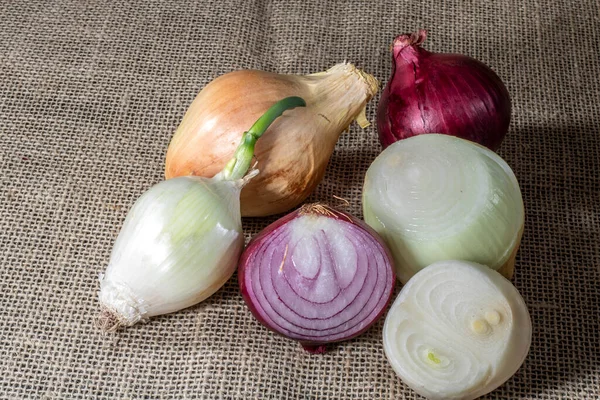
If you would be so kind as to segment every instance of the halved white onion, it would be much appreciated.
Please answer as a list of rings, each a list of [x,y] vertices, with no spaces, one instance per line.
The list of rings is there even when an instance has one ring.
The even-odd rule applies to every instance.
[[[440,261],[420,271],[405,285],[387,315],[383,331],[385,353],[394,370],[406,384],[418,393],[430,399],[474,399],[495,389],[511,377],[520,367],[529,351],[532,330],[530,318],[526,305],[516,288],[496,271],[478,264],[464,261]]]
[[[497,154],[486,148],[466,140],[447,135],[426,134],[399,141],[390,146],[380,154],[367,171],[363,194],[364,220],[383,237],[394,256],[398,278],[404,282],[421,269],[437,260],[460,259],[484,264],[508,277],[512,276],[515,258],[522,234],[524,219],[524,207],[517,179],[508,165]]]

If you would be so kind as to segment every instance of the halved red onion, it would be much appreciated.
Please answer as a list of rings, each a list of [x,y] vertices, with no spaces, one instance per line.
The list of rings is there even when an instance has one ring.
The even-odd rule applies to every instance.
[[[319,204],[308,204],[271,224],[251,240],[242,255],[239,266],[239,283],[243,297],[254,316],[266,327],[289,338],[299,341],[306,350],[315,353],[323,353],[326,344],[350,339],[366,331],[382,314],[392,295],[395,279],[391,257],[384,243],[374,231],[363,222],[350,215]]]

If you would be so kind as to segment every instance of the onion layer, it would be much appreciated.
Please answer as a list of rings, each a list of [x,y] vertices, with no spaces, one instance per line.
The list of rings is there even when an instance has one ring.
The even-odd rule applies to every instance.
[[[508,130],[511,114],[511,104],[509,94],[505,86],[498,76],[488,67],[475,59],[459,54],[438,54],[427,51],[420,46],[426,40],[426,31],[422,30],[415,33],[400,35],[394,41],[392,47],[393,59],[392,74],[382,94],[378,110],[378,131],[383,148],[398,140],[421,134],[434,132],[456,136],[476,142],[493,150],[498,149]]]
[[[450,259],[461,259],[487,265],[508,277],[513,275],[515,257],[520,243],[524,221],[524,207],[518,183],[510,167],[494,152],[469,141],[446,135],[430,134],[418,136],[394,143],[380,154],[367,171],[363,193],[364,220],[379,233],[388,245],[394,257],[397,275],[401,281],[405,282],[418,271],[433,262]]]
[[[474,399],[495,389],[511,377],[520,367],[529,351],[532,331],[528,310],[522,298],[514,286],[498,273],[482,265],[460,261],[443,261],[431,265],[418,273],[406,284],[390,309],[385,322],[383,334],[385,353],[395,371],[405,383],[418,393],[430,399]]]
[[[239,266],[239,281],[242,294],[249,308],[257,319],[268,328],[287,337],[300,341],[308,351],[323,352],[325,344],[352,338],[367,330],[381,315],[392,294],[395,279],[390,257],[383,243],[369,227],[354,217],[318,204],[305,206],[273,223],[251,240],[243,254]]]

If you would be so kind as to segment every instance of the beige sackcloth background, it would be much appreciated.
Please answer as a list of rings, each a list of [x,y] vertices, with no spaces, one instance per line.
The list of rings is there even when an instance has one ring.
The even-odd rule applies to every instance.
[[[113,336],[103,336],[93,327],[92,318],[98,311],[98,274],[106,268],[112,246],[127,211],[139,195],[163,177],[163,162],[168,143],[189,104],[203,86],[222,73],[246,67],[291,74],[318,72],[347,59],[386,83],[391,67],[389,47],[395,35],[419,28],[430,30],[425,49],[468,54],[490,65],[506,83],[513,100],[511,129],[500,151],[519,179],[526,208],[526,225],[514,282],[528,305],[534,326],[530,355],[513,378],[485,399],[600,399],[600,5],[599,0],[399,1],[130,1],[0,1],[0,139],[2,179],[0,197],[0,399],[418,399],[394,374],[384,356],[381,338],[383,319],[359,338],[334,346],[327,355],[309,356],[297,344],[269,332],[253,319],[240,296],[235,275],[218,293],[198,306],[130,328]],[[334,195],[350,200],[349,211],[361,218],[361,186],[365,170],[380,151],[374,125],[362,131],[355,123],[340,139],[325,177],[310,200],[332,201]],[[271,218],[243,220],[247,239],[275,219]],[[379,95],[369,104],[367,117],[373,122]]]

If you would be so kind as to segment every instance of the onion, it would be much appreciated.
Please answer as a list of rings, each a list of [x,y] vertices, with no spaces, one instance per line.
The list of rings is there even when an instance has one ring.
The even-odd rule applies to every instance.
[[[508,380],[521,366],[529,351],[532,332],[531,321],[526,305],[515,287],[498,273],[482,265],[461,261],[442,261],[427,267],[414,276],[404,287],[391,307],[384,324],[383,337],[385,353],[394,370],[406,384],[418,393],[430,399],[456,399],[471,400],[490,392]]]
[[[191,175],[211,177],[224,167],[226,162],[232,157],[242,132],[275,101],[287,96],[301,96],[306,102],[306,108],[294,110],[274,123],[257,144],[255,151],[257,167],[262,173],[243,188],[241,195],[241,216],[264,216],[285,212],[298,205],[308,197],[322,179],[327,165],[339,136],[355,119],[363,128],[369,125],[365,115],[366,104],[377,91],[378,84],[375,78],[350,64],[337,64],[326,71],[305,76],[276,74],[263,71],[245,70],[230,72],[212,81],[200,92],[187,111],[169,146],[166,158],[165,173],[166,178]]]
[[[508,277],[512,277],[515,259],[522,235],[524,222],[524,207],[517,179],[508,165],[497,154],[486,148],[469,141],[446,135],[430,134],[413,137],[393,144],[379,155],[366,172],[363,194],[363,208],[365,221],[378,232],[388,245],[394,257],[398,278],[404,283],[421,269],[433,262],[450,259],[460,259],[484,264]]]
[[[251,240],[242,255],[239,266],[239,283],[244,300],[255,317],[268,328],[287,337],[301,342],[306,350],[319,353],[325,351],[325,344],[350,339],[367,330],[382,314],[391,297],[395,280],[391,260],[385,246],[374,232],[362,222],[348,214],[317,204],[309,204],[271,224]]]
[[[510,98],[507,89],[498,76],[489,67],[474,59],[460,54],[439,54],[426,51],[420,46],[426,40],[426,31],[422,30],[415,33],[400,35],[394,41],[392,47],[393,59],[392,74],[379,103],[377,122],[380,140],[384,148],[398,140],[425,133],[439,133],[452,135],[476,142],[493,150],[498,149],[509,127],[511,112]]]

